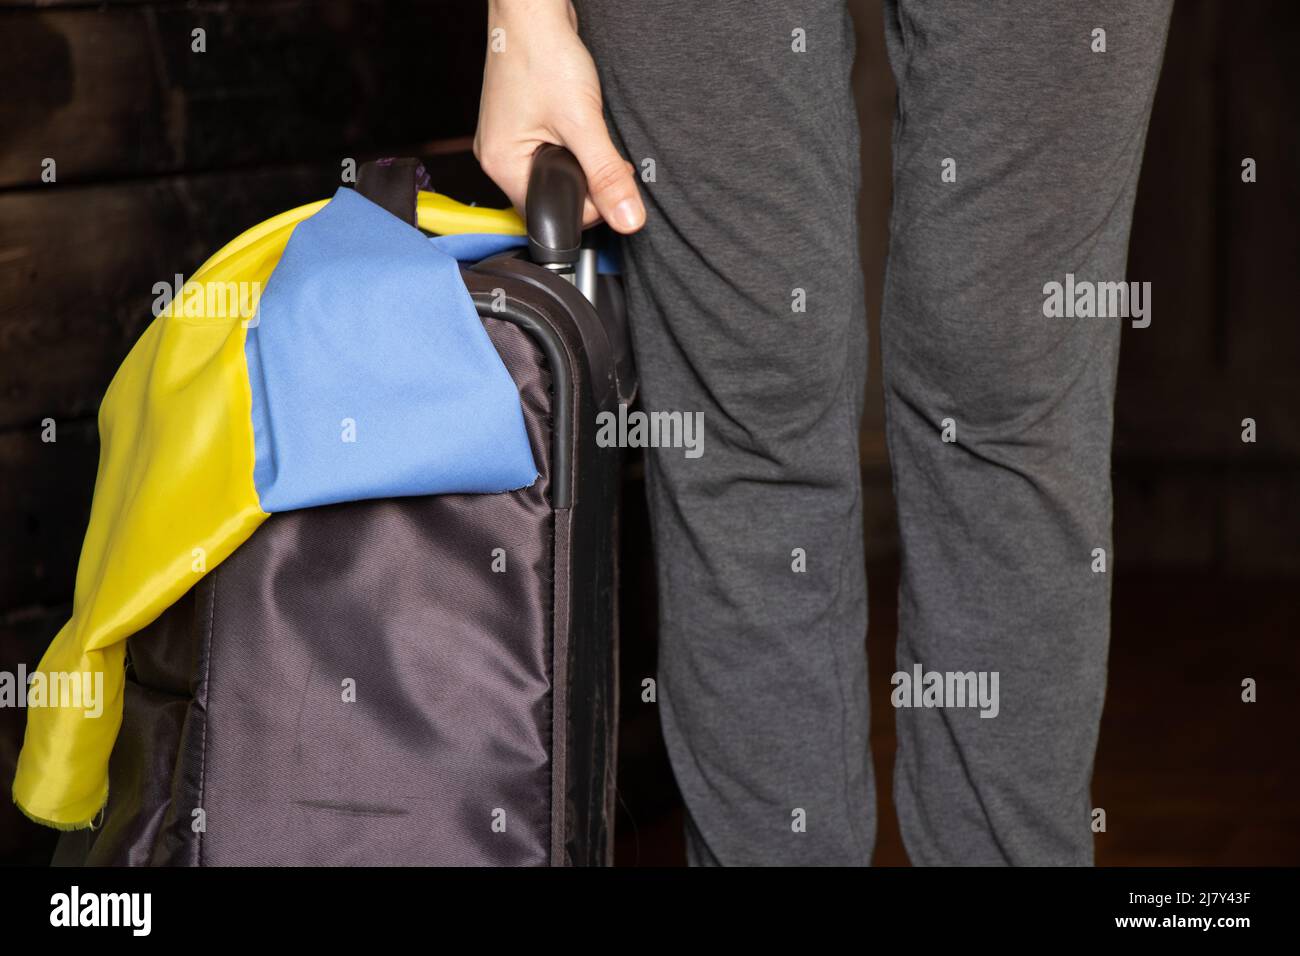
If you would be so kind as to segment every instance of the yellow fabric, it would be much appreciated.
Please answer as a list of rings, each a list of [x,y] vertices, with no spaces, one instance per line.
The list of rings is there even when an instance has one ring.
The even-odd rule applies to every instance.
[[[250,392],[244,354],[245,322],[241,314],[206,315],[182,307],[183,295],[152,322],[118,369],[98,413],[101,450],[91,514],[76,576],[72,617],[55,638],[38,666],[45,674],[103,674],[102,716],[88,716],[85,707],[31,706],[13,790],[15,802],[33,820],[65,830],[90,826],[108,798],[108,762],[123,716],[125,639],[151,622],[242,544],[269,515],[261,509],[254,482],[254,446]],[[189,281],[204,287],[229,283],[264,286],[296,225],[326,205],[323,200],[283,213],[245,232],[208,260]],[[441,234],[477,232],[523,234],[523,223],[514,211],[472,208],[437,194],[421,193],[417,199],[420,228]]]

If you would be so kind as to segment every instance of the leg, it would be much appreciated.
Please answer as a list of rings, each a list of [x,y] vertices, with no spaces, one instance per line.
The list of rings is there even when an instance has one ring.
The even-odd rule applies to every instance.
[[[1091,864],[1090,781],[1104,692],[1109,623],[1110,574],[1094,572],[1094,549],[1111,550],[1110,449],[1121,318],[1045,318],[1044,284],[1065,279],[1123,282],[1130,221],[1144,138],[1170,11],[1170,0],[1087,4],[1014,1],[988,5],[888,0],[885,27],[900,97],[895,133],[895,200],[882,332],[887,421],[903,546],[898,669],[1000,673],[1000,714],[987,720],[971,709],[899,709],[895,792],[905,844],[916,864]],[[956,442],[942,441],[941,421],[954,421]],[[1105,29],[1106,52],[1094,52],[1095,28]],[[947,160],[955,161],[956,182],[943,181]]]
[[[858,172],[856,119],[849,81],[853,38],[846,12],[839,3],[679,2],[654,5],[579,2],[579,27],[598,64],[615,143],[636,166],[653,159],[656,181],[644,184],[649,223],[625,248],[625,275],[645,408],[705,413],[704,456],[688,460],[676,449],[648,450],[647,480],[660,588],[659,708],[670,757],[688,810],[688,856],[694,864],[868,864],[875,835],[864,652],[865,618],[857,433],[866,346],[854,209]],[[793,50],[798,29],[805,31],[806,53]],[[803,289],[807,311],[793,310]]]

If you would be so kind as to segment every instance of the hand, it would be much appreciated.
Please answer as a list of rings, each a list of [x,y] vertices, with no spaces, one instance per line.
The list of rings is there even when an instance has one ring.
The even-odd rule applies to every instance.
[[[600,87],[593,60],[578,35],[576,15],[569,0],[489,0],[489,36],[474,153],[486,174],[502,189],[516,208],[523,211],[533,153],[542,142],[562,145],[572,151],[586,174],[589,195],[584,207],[584,227],[602,219],[620,233],[633,233],[644,225],[645,211],[635,183],[634,168],[614,148],[604,121]]]

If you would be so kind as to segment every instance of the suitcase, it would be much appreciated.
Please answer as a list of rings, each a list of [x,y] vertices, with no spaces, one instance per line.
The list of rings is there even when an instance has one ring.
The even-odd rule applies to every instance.
[[[583,244],[580,217],[586,182],[573,156],[558,147],[542,147],[535,159],[527,200],[528,245],[461,270],[490,338],[518,387],[539,478],[533,486],[511,493],[400,498],[347,503],[273,515],[231,556],[129,642],[125,713],[110,764],[110,798],[99,828],[64,834],[54,862],[105,865],[610,865],[617,721],[617,536],[622,452],[596,445],[596,417],[632,400],[635,383],[618,278],[597,274],[595,249]],[[364,165],[357,189],[412,225],[421,167],[411,159]]]

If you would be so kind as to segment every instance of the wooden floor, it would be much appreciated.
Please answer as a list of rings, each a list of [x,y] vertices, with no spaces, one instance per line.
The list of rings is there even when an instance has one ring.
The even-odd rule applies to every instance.
[[[1300,608],[1295,581],[1234,580],[1208,574],[1144,576],[1136,572],[1116,576],[1109,686],[1094,779],[1094,804],[1107,810],[1107,831],[1096,836],[1096,862],[1103,866],[1230,865],[1300,865]],[[616,855],[619,866],[682,865],[681,809],[655,723],[634,713],[624,727],[620,773],[621,803]],[[880,813],[875,863],[884,866],[908,866],[890,796],[894,747],[893,711],[888,702],[896,627],[897,569],[885,564],[870,570],[870,658],[874,752]],[[1258,683],[1258,703],[1241,702],[1241,681],[1250,676]],[[647,648],[625,646],[624,656],[643,661]]]

